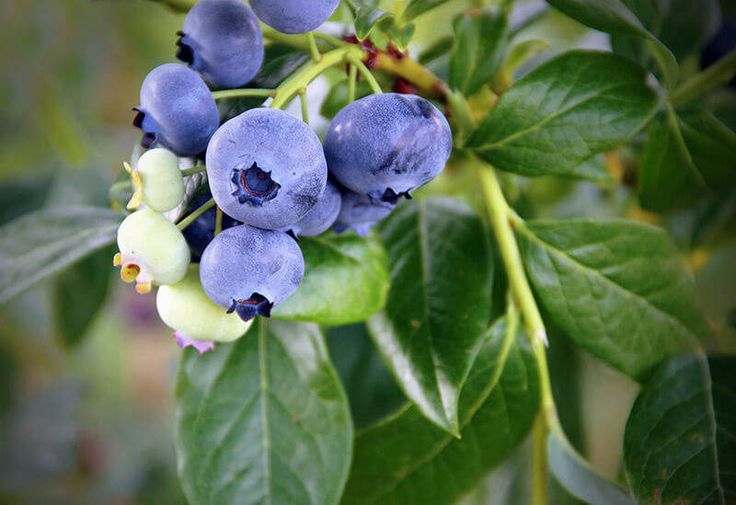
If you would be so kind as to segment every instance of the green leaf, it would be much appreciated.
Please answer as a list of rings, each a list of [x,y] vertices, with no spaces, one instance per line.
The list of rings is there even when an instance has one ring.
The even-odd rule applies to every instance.
[[[651,124],[640,165],[638,186],[639,200],[645,209],[661,212],[690,204],[709,190],[723,193],[733,189],[736,182],[736,135],[711,114],[703,111],[690,111],[676,117],[674,110],[668,107],[665,113]]]
[[[576,168],[596,154],[609,150],[625,142],[644,126],[655,112],[658,102],[656,94],[646,86],[646,72],[635,63],[610,53],[587,51],[571,51],[542,65],[517,82],[503,94],[495,107],[469,139],[466,145],[486,161],[501,169],[528,176],[549,175],[576,175]]]
[[[68,207],[66,208],[48,208],[28,214],[0,227],[0,304],[5,301],[95,251],[114,242],[117,228],[123,217],[120,213],[105,208],[91,207]]]
[[[463,203],[445,198],[418,201],[397,208],[383,226],[382,235],[392,267],[391,284],[385,310],[369,320],[369,331],[389,368],[406,394],[432,422],[454,434],[458,429],[458,397],[481,345],[491,317],[492,261],[488,236],[481,219]]]
[[[702,314],[695,305],[693,281],[686,273],[676,250],[663,230],[650,226],[623,220],[572,220],[568,221],[533,221],[516,227],[526,268],[536,294],[553,322],[576,343],[613,367],[636,379],[665,358],[693,348],[699,339],[707,336],[708,330]]]
[[[689,0],[622,0],[640,21],[644,27],[670,49],[679,60],[693,53],[697,53],[714,34],[718,27],[720,19],[720,10],[718,0],[700,0],[696,2]],[[641,62],[644,49],[641,40],[631,40],[627,37],[612,36],[612,45],[617,52],[636,58]]]
[[[402,19],[408,21],[413,20],[413,19],[430,10],[440,6],[448,2],[448,0],[410,0],[402,15]]]
[[[508,26],[506,13],[499,9],[488,9],[480,11],[469,11],[457,17],[454,23],[454,45],[450,65],[450,76],[449,83],[452,88],[460,91],[468,96],[473,95],[493,77],[503,59],[507,42]]]
[[[549,436],[547,445],[549,466],[552,474],[560,485],[567,491],[577,498],[592,505],[634,505],[625,488],[602,477],[584,460],[580,457],[563,436],[553,431]]]
[[[305,275],[298,290],[287,300],[273,310],[273,317],[288,320],[314,322],[331,325],[337,325],[363,321],[378,311],[384,306],[389,285],[388,266],[385,252],[380,242],[373,236],[362,238],[352,234],[300,238],[300,244],[305,260]]]
[[[736,134],[712,114],[702,110],[691,110],[678,113],[679,126],[693,162],[698,169],[709,188],[717,193],[723,193],[733,190],[736,185]]]
[[[356,429],[365,428],[399,409],[406,403],[406,399],[396,384],[370,339],[365,324],[355,324],[331,328],[327,334],[328,346],[336,368],[348,395],[353,422]]]
[[[548,3],[570,17],[588,26],[601,31],[645,39],[647,47],[661,69],[668,85],[675,85],[679,74],[679,67],[675,58],[671,51],[650,32],[648,31],[637,17],[621,0],[547,0]]]
[[[658,367],[644,385],[632,408],[624,435],[624,458],[628,480],[635,495],[642,504],[707,503],[724,505],[736,501],[736,373],[736,363],[733,358],[720,358],[713,360],[710,367],[703,354],[687,354],[675,358]]]
[[[106,247],[85,258],[70,268],[61,272],[54,282],[52,288],[54,318],[59,340],[63,347],[71,349],[79,345],[89,329],[96,315],[104,304],[110,287],[112,278],[111,259],[115,252],[114,247]]]
[[[352,444],[352,428],[347,401],[329,357],[321,334],[315,325],[259,320],[250,332],[233,344],[219,344],[214,351],[201,355],[190,349],[184,351],[177,386],[178,405],[176,442],[179,461],[179,474],[186,495],[191,505],[235,503],[242,504],[279,503],[320,505],[337,503],[349,469]]]
[[[358,39],[362,40],[368,37],[373,29],[382,23],[391,22],[393,19],[393,15],[381,9],[375,8],[368,8],[364,7],[359,9],[355,21],[355,33]]]
[[[475,485],[492,468],[507,458],[526,436],[534,421],[539,405],[537,369],[525,335],[520,332],[514,335],[501,320],[492,327],[463,390],[460,405],[460,423],[462,438],[456,439],[427,420],[414,405],[356,437],[354,460],[343,502],[347,504],[379,503],[408,505],[429,503],[436,505],[452,503]]]
[[[702,195],[705,188],[703,178],[694,163],[683,138],[679,123],[672,110],[668,108],[667,112],[653,121],[649,128],[647,139],[641,159],[638,176],[638,197],[643,208],[653,211],[662,211],[691,203],[697,197]]]

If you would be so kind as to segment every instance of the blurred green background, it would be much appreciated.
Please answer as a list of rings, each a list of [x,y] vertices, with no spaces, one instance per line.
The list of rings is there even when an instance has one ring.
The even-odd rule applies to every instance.
[[[140,296],[114,278],[112,251],[103,251],[69,278],[39,286],[0,308],[0,503],[87,504],[184,504],[176,478],[173,441],[174,387],[178,349],[155,314],[154,295]],[[141,79],[153,66],[173,60],[175,34],[183,18],[145,0],[1,0],[0,5],[0,61],[4,70],[0,85],[0,225],[29,210],[53,203],[108,205],[107,190],[123,160],[128,158],[138,135],[130,125]],[[568,422],[577,432],[570,435],[603,474],[614,479],[620,475],[621,431],[637,386],[592,358],[565,348],[561,338],[550,359],[564,391],[558,401],[564,411],[566,393],[576,410],[582,403],[582,425]],[[616,215],[652,219],[638,212],[630,190],[598,183],[573,184],[556,180],[518,181],[519,203],[528,214],[569,216]],[[726,318],[736,305],[736,244],[733,233],[722,233],[714,246],[687,254],[696,270],[700,297],[715,327],[720,350],[736,351],[734,331]],[[386,373],[361,331],[344,331],[330,339],[333,356],[350,393],[354,417],[359,426],[390,409],[401,398],[388,379],[385,391],[361,390],[364,376]],[[574,46],[605,47],[608,40],[555,13],[548,13],[519,37],[548,39],[552,47],[542,58]],[[109,296],[89,328],[75,322],[75,289],[86,289],[85,275],[110,277]],[[501,503],[504,492],[523,495],[524,481],[515,469],[524,451],[515,460],[505,465],[468,499],[468,503]],[[418,39],[449,32],[448,14],[458,9],[459,0],[419,23]],[[666,222],[684,246],[692,218],[674,216]]]

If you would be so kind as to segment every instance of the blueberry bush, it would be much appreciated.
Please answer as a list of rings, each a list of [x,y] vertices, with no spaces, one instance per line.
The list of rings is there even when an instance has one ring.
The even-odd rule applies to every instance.
[[[50,278],[63,312],[74,312],[70,334],[83,334],[107,295],[108,258],[139,294],[156,291],[156,310],[182,349],[176,388],[175,444],[181,489],[191,505],[385,503],[736,504],[736,364],[732,332],[735,306],[711,311],[693,274],[736,235],[736,48],[718,0],[681,0],[390,0],[153,0],[182,15],[180,32],[171,34],[172,62],[160,62],[141,83],[139,104],[131,104],[133,153],[118,169],[106,205],[45,206],[0,226],[0,303]],[[579,370],[584,359],[631,380],[637,395],[625,413],[620,469],[605,476],[586,455]],[[558,25],[599,42],[574,44],[562,37],[541,38],[534,30],[536,21],[551,14]]]

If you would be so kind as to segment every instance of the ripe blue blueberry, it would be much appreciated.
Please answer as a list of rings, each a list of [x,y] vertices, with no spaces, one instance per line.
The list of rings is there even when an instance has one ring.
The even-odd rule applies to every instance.
[[[304,273],[304,260],[300,249],[295,241],[284,232],[264,230],[244,225],[240,225],[226,230],[217,235],[205,250],[200,263],[200,279],[203,288],[211,300],[231,312],[235,312],[245,321],[252,319],[256,314],[269,317],[271,308],[285,300],[298,288]]]
[[[179,34],[177,57],[202,75],[205,80],[217,88],[236,88],[244,85],[254,77],[263,63],[264,54],[263,35],[257,18],[246,4],[241,0],[201,0],[187,13],[182,30]]]
[[[198,261],[207,245],[211,242],[214,237],[214,233],[216,224],[216,208],[213,207],[201,215],[183,230],[183,234],[190,248],[193,261]],[[212,198],[210,193],[207,192],[192,203],[189,207],[191,211],[195,210],[203,205]],[[242,224],[226,215],[223,215],[222,226],[223,230]]]
[[[388,216],[392,211],[396,204],[383,201],[350,191],[344,191],[342,195],[342,204],[341,209],[333,228],[335,232],[340,233],[350,228],[354,230],[361,236],[365,236],[374,224]]]
[[[418,96],[387,93],[367,96],[346,106],[335,116],[325,138],[324,147],[329,169],[340,183],[355,192],[393,203],[403,196],[409,198],[412,191],[433,179],[442,171],[450,155],[452,144],[452,135],[448,122],[440,111],[428,101]]]
[[[317,236],[329,229],[335,221],[341,209],[341,195],[339,189],[332,183],[328,181],[324,191],[317,204],[299,221],[288,228],[296,235],[307,236]]]
[[[206,156],[207,173],[210,189],[217,204],[226,214],[247,224],[261,228],[275,230],[292,225],[304,217],[317,203],[325,187],[327,178],[327,168],[322,146],[316,134],[302,121],[280,110],[263,108],[249,110],[223,124],[211,139]]]
[[[251,7],[259,18],[265,23],[280,32],[290,34],[305,33],[316,29],[326,21],[337,8],[340,0],[251,0]]]
[[[219,113],[212,94],[200,76],[194,71],[181,64],[164,64],[151,71],[144,80],[140,93],[141,104],[133,110],[138,111],[133,124],[144,131],[142,145],[147,148],[159,145],[167,148],[180,156],[193,156],[205,150],[210,138],[219,125]]]

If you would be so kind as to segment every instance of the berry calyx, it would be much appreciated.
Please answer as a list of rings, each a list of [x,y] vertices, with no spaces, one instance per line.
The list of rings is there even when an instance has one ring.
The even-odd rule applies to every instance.
[[[263,170],[254,162],[248,169],[234,169],[231,180],[236,189],[233,191],[232,196],[236,196],[241,204],[248,203],[255,207],[261,207],[265,201],[269,201],[278,195],[278,191],[281,185],[271,179],[271,172],[267,172]]]

